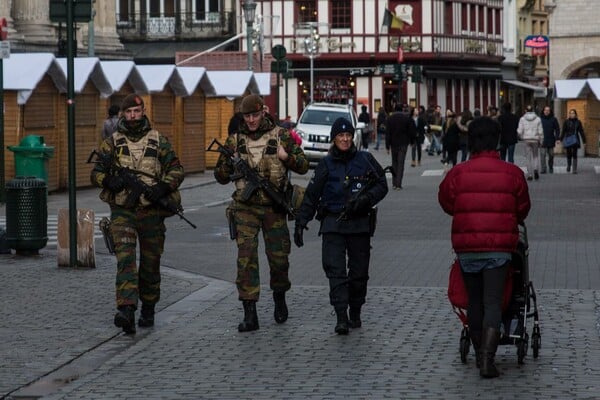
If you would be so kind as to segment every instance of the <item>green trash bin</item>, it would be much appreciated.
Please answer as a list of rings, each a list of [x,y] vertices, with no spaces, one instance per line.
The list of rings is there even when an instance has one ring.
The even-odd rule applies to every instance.
[[[48,180],[48,159],[54,155],[54,147],[46,146],[43,136],[35,135],[28,135],[22,139],[18,146],[7,146],[9,150],[14,151],[15,165],[15,177],[35,177],[44,180],[47,184]]]

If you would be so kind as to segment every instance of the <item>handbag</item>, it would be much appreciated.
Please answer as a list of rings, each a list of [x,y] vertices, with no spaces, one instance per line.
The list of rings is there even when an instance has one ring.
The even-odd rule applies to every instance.
[[[565,136],[563,140],[563,147],[570,147],[576,145],[578,142],[577,137],[577,133],[574,134]]]
[[[455,259],[450,269],[448,292],[447,291],[448,298],[452,306],[462,309],[468,309],[468,295],[462,274],[459,260]],[[505,281],[502,305],[502,310],[505,311],[510,303],[512,295],[513,283],[513,269],[512,265],[509,265]]]

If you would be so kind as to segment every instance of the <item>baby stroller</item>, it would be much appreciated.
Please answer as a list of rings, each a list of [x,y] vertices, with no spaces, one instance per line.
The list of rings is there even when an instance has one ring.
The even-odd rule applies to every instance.
[[[528,243],[526,226],[522,222],[519,226],[519,240],[516,252],[512,256],[512,261],[509,269],[504,296],[500,345],[514,344],[517,348],[518,364],[522,364],[527,352],[530,338],[527,329],[532,320],[531,346],[534,358],[538,358],[541,345],[541,335],[537,305],[537,300],[533,284],[529,279],[528,254]],[[453,265],[448,292],[448,296],[454,311],[462,322],[463,326],[460,339],[459,350],[462,363],[466,363],[471,343],[466,312],[468,301],[457,259]]]

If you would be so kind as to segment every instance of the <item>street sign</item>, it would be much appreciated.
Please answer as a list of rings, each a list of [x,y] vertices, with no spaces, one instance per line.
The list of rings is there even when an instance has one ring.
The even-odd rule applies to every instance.
[[[392,74],[397,73],[397,64],[382,64],[384,65],[380,65],[380,72],[384,74]]]
[[[291,63],[287,60],[283,59],[285,60],[272,61],[271,64],[271,72],[276,73],[287,73],[289,67]]]
[[[49,17],[51,22],[67,22],[67,15],[66,7],[67,9],[66,1],[72,1],[73,13],[73,22],[81,22],[88,23],[93,19],[92,12],[92,0],[50,0],[49,7]]]
[[[0,59],[6,59],[10,58],[10,42],[8,41],[0,41]]]
[[[1,18],[0,19],[0,40],[3,41],[7,40],[8,36],[8,30],[7,19],[3,17]]]
[[[287,52],[285,47],[282,45],[274,45],[271,51],[272,52],[272,56],[277,60],[283,60],[286,56]]]

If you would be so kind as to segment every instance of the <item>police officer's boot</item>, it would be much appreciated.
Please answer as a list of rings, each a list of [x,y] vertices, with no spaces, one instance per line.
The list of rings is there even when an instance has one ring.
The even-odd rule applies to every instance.
[[[277,323],[284,323],[288,318],[288,310],[285,299],[285,292],[281,291],[273,291],[274,307],[274,318]]]
[[[243,300],[244,316],[244,320],[239,324],[238,329],[239,332],[245,332],[257,330],[259,329],[259,325],[258,320],[256,308],[256,301],[250,300]]]
[[[138,320],[138,325],[141,327],[150,327],[154,326],[155,305],[143,304],[142,305],[139,319]]]
[[[347,312],[346,308],[340,308],[335,310],[336,311],[337,319],[337,323],[335,327],[335,332],[340,335],[344,335],[348,334],[349,330],[349,324]]]
[[[350,306],[349,311],[349,326],[352,328],[359,328],[362,326],[362,322],[360,317],[361,309],[360,307],[354,307]]]
[[[480,376],[487,378],[494,378],[499,376],[499,373],[495,365],[494,359],[497,348],[499,342],[500,334],[499,330],[492,327],[486,327],[482,333],[481,352],[481,359]]]
[[[127,334],[132,334],[136,333],[135,320],[135,307],[131,305],[117,307],[119,311],[115,314],[114,321],[115,326],[121,328]]]

